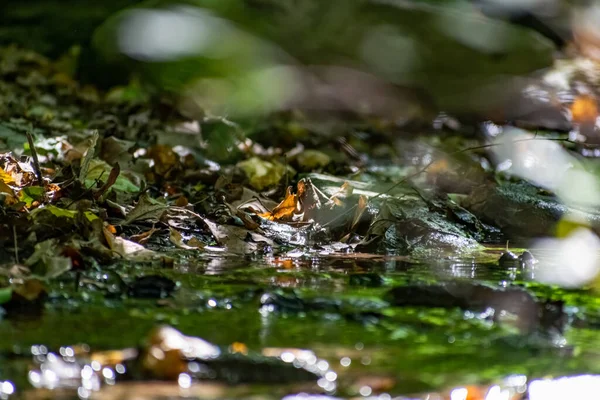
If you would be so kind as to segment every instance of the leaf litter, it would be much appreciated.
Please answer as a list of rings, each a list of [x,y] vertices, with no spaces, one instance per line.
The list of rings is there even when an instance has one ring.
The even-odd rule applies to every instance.
[[[499,251],[489,251],[479,243],[500,243],[510,230],[498,223],[475,197],[479,184],[491,175],[479,157],[455,157],[468,143],[435,143],[398,174],[377,164],[377,154],[403,156],[403,150],[380,144],[382,131],[368,135],[359,127],[350,127],[343,141],[305,130],[314,137],[292,148],[276,135],[266,148],[257,140],[266,132],[249,124],[246,138],[239,137],[240,127],[225,120],[191,121],[161,99],[148,96],[136,83],[106,92],[83,86],[59,71],[59,65],[25,49],[2,48],[5,61],[0,66],[0,83],[5,95],[0,103],[0,190],[2,261],[0,281],[0,306],[9,322],[28,314],[39,315],[52,306],[65,307],[70,298],[92,303],[96,292],[104,302],[116,297],[135,307],[138,323],[149,306],[153,320],[177,321],[185,315],[163,310],[181,309],[188,313],[235,308],[263,319],[291,318],[297,326],[313,317],[325,324],[334,319],[351,330],[360,326],[394,341],[421,336],[423,327],[448,340],[447,326],[461,324],[501,349],[525,347],[542,352],[564,348],[564,336],[575,320],[582,329],[594,329],[594,296],[583,294],[588,318],[576,318],[573,308],[581,299],[557,302],[541,289],[523,286],[525,269],[506,271],[508,286],[445,282],[436,275],[411,277],[400,271],[428,263],[460,266],[459,260],[495,265]],[[369,375],[369,356],[354,356],[358,371],[337,369],[311,351],[238,342],[216,345],[165,326],[148,332],[145,347],[106,351],[64,346],[58,354],[42,346],[29,348],[37,366],[29,370],[28,384],[34,388],[107,391],[115,382],[157,380],[166,384],[158,386],[167,395],[189,383],[213,381],[215,393],[229,394],[224,385],[243,383],[283,385],[279,393],[307,392],[351,397],[369,392],[407,394],[414,388],[442,398],[454,398],[452,392],[433,392],[457,384],[454,378],[435,384],[434,379],[418,378],[406,371],[407,383],[385,373]],[[491,392],[513,400],[524,397],[526,383],[495,372],[492,387],[481,382],[461,388],[464,398],[488,398]],[[216,128],[215,135],[236,130],[226,154],[202,146],[202,134]],[[579,97],[571,107],[574,123],[584,126],[598,113],[589,97]],[[283,113],[268,121],[279,136],[303,118]],[[236,274],[223,273],[230,259],[249,264],[262,260],[260,265]],[[195,279],[175,272],[201,264],[204,276]],[[160,143],[173,134],[189,145]],[[376,271],[383,264],[394,266],[391,275]],[[343,365],[346,357],[322,352]],[[527,341],[516,345],[503,343],[525,337]],[[358,349],[340,345],[344,355]],[[444,157],[431,160],[445,145]],[[595,358],[584,348],[582,359]],[[378,145],[376,151],[356,150]],[[182,135],[181,127],[196,127]],[[245,272],[251,288],[243,286]],[[468,202],[454,201],[466,195]],[[575,351],[563,357],[579,357]],[[441,315],[439,309],[453,309]]]

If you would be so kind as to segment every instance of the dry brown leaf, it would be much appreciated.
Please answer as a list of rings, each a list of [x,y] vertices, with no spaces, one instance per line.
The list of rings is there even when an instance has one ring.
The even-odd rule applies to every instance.
[[[159,254],[151,250],[147,249],[141,245],[132,241],[116,236],[111,233],[109,229],[105,228],[103,230],[104,236],[109,248],[115,253],[125,259],[132,261],[149,261],[158,258]]]
[[[155,145],[149,149],[148,154],[154,161],[154,171],[160,176],[164,175],[171,170],[176,167],[179,163],[179,158],[178,154],[173,151],[171,147],[164,145]]]
[[[198,241],[193,242],[201,244],[198,246],[194,246],[190,244],[191,243],[186,244],[180,232],[170,227],[170,234],[169,238],[171,242],[177,247],[181,249],[190,250],[202,250],[205,245]]]
[[[136,235],[132,235],[129,239],[133,241],[143,245],[143,244],[147,243],[150,238],[158,229],[153,226],[150,230],[141,233]]]

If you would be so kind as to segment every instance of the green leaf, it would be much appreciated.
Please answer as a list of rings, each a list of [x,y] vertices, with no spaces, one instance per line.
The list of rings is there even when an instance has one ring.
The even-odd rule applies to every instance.
[[[101,160],[94,159],[89,161],[88,170],[84,182],[87,187],[92,187],[97,180],[104,181],[109,177],[112,167],[107,163]],[[138,192],[141,189],[122,174],[120,174],[113,185],[111,186],[111,190],[115,190],[123,192],[132,193]]]
[[[39,186],[31,186],[24,188],[20,191],[18,196],[20,201],[25,203],[26,207],[30,207],[34,201],[42,201],[44,194],[44,188]]]
[[[45,207],[34,210],[30,215],[35,218],[36,215],[43,212],[48,212],[57,217],[71,218],[75,218],[78,212],[76,211],[64,209],[51,205]],[[89,211],[85,211],[84,214],[89,221],[93,221],[99,217]]]
[[[0,305],[6,303],[11,300],[12,296],[12,288],[10,287],[6,287],[4,288],[0,288]]]

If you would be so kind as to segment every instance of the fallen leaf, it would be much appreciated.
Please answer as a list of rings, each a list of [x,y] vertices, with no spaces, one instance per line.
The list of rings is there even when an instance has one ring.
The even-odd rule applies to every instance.
[[[579,124],[591,123],[595,124],[596,120],[599,115],[598,105],[597,101],[594,96],[588,95],[582,95],[577,97],[573,103],[570,108],[571,111],[572,121]]]
[[[97,200],[110,189],[110,187],[114,185],[119,176],[120,172],[120,167],[118,163],[116,163],[111,170],[109,174],[108,178],[104,184],[96,191],[94,193],[93,197]]]
[[[249,180],[250,185],[259,191],[275,185],[279,183],[288,171],[295,173],[292,169],[276,161],[269,161],[263,160],[257,157],[253,157],[247,160],[239,162],[237,166],[244,171]]]
[[[94,131],[90,139],[90,144],[84,155],[82,160],[81,165],[79,176],[79,181],[83,182],[88,179],[88,174],[91,167],[91,162],[94,156],[95,148],[99,135],[97,131]]]
[[[168,207],[167,205],[151,198],[146,192],[140,196],[139,200],[134,209],[129,212],[124,222],[124,225],[128,225],[136,221],[145,221],[150,220],[154,222],[158,222],[165,211]]]
[[[320,151],[316,150],[308,149],[297,155],[297,160],[298,164],[303,170],[308,171],[313,171],[316,169],[325,167],[331,162],[331,158],[326,154]]]
[[[133,241],[143,245],[144,244],[149,240],[154,233],[158,231],[158,229],[153,226],[150,230],[141,233],[136,235],[132,235],[129,239]]]
[[[288,187],[286,193],[284,200],[275,207],[272,211],[260,214],[258,214],[259,216],[273,221],[292,220],[293,214],[300,211],[300,206],[297,195],[292,193],[292,187]]]
[[[170,234],[169,238],[171,242],[172,243],[177,247],[181,249],[190,250],[200,250],[204,248],[204,246],[193,246],[185,243],[181,233],[174,229],[170,227]]]
[[[148,261],[159,258],[159,254],[151,250],[147,249],[141,245],[132,241],[114,235],[106,228],[103,229],[104,236],[109,248],[118,255],[127,260],[134,261]]]
[[[72,268],[72,263],[71,258],[59,255],[61,254],[61,248],[57,239],[50,239],[36,244],[34,252],[25,262],[26,265],[31,268],[36,275],[51,278],[56,277],[69,270]]]

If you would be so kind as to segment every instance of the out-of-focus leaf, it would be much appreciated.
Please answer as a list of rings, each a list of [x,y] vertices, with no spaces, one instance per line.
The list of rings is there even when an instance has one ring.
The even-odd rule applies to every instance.
[[[179,155],[173,151],[171,147],[164,145],[155,145],[148,150],[148,156],[152,158],[154,162],[154,170],[158,175],[162,176],[172,170],[179,165]]]
[[[12,299],[17,301],[21,300],[25,300],[31,302],[39,299],[46,294],[46,289],[44,285],[40,280],[36,279],[26,279],[23,283],[19,284],[13,286],[12,295],[13,293]]]
[[[46,278],[52,278],[58,276],[71,269],[72,263],[70,258],[59,255],[60,246],[56,239],[50,239],[35,245],[35,252],[26,260],[25,264],[33,269],[31,270],[37,275]]]
[[[578,97],[577,97],[571,106],[570,109],[573,122],[580,123],[595,123],[595,122],[599,115],[598,105],[597,101],[593,96],[587,95],[583,95]]]
[[[307,149],[298,155],[297,158],[298,165],[304,170],[310,171],[314,171],[315,169],[322,168],[326,166],[331,162],[331,158],[326,154],[322,152],[317,150]]]
[[[90,140],[90,145],[86,151],[82,160],[79,177],[79,181],[83,182],[88,179],[93,179],[89,177],[89,172],[94,155],[95,151],[95,148],[99,135],[97,131],[94,131]]]
[[[31,207],[33,202],[40,202],[43,200],[45,192],[43,187],[37,186],[30,186],[22,189],[19,193],[18,197],[20,201],[24,202],[27,207]]]
[[[116,182],[120,174],[120,167],[118,163],[116,163],[111,170],[107,180],[98,190],[94,192],[94,198],[97,199],[101,198]]]
[[[11,196],[16,197],[16,195],[12,188],[10,187],[0,178],[0,193],[2,193],[7,194]],[[0,176],[2,172],[0,169]]]
[[[0,288],[0,305],[10,301],[12,294],[12,288],[10,287],[6,287],[4,288]]]
[[[108,91],[105,97],[106,102],[121,104],[138,104],[147,101],[149,97],[147,91],[143,89],[138,80],[132,79],[127,86],[117,86]]]
[[[4,148],[9,150],[17,149],[23,146],[27,141],[26,135],[22,132],[15,131],[5,123],[0,123],[0,148]]]
[[[15,182],[13,176],[10,174],[1,169],[0,170],[0,181],[1,181],[6,184],[10,184]]]
[[[39,208],[31,212],[30,216],[35,219],[39,214],[46,213],[50,213],[56,217],[61,217],[70,219],[74,219],[78,213],[77,211],[69,210],[57,207],[53,205],[49,205],[42,208]],[[83,214],[90,222],[99,218],[93,213],[89,211],[85,211]]]
[[[254,157],[238,163],[237,166],[242,169],[248,178],[251,186],[258,190],[263,190],[280,182],[287,172],[296,173],[292,169],[276,161],[266,161],[256,157]]]
[[[125,166],[132,160],[132,155],[130,151],[135,145],[136,142],[119,139],[113,136],[111,136],[102,140],[102,146],[100,156],[101,159],[112,165],[118,162]]]
[[[186,372],[189,359],[206,360],[213,359],[219,356],[221,353],[220,349],[216,346],[199,338],[185,336],[173,328],[164,326],[156,329],[150,334],[147,347],[140,359],[143,368],[155,378],[160,379],[168,379],[175,380],[181,373]]]

